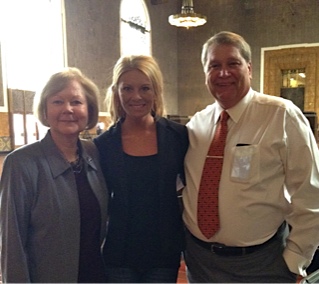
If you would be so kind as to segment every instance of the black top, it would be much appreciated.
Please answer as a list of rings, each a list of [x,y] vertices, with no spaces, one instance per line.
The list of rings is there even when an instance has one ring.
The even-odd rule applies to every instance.
[[[126,261],[127,266],[141,269],[151,267],[158,267],[162,264],[159,262],[161,250],[159,231],[159,225],[158,223],[160,215],[159,209],[158,176],[154,168],[158,167],[157,155],[140,157],[125,155],[125,164],[128,175],[129,187],[129,201],[128,216],[129,220],[128,229],[126,240]]]
[[[75,172],[76,181],[79,199],[80,207],[81,226],[80,233],[80,245],[79,266],[78,283],[104,283],[106,282],[100,245],[100,228],[101,220],[100,207],[98,201],[91,188],[84,170],[83,169],[79,172]]]
[[[188,147],[188,135],[186,126],[159,117],[156,121],[158,152],[157,156],[143,157],[130,157],[123,152],[121,134],[121,128],[122,120],[93,140],[100,152],[100,162],[110,195],[108,232],[103,251],[105,263],[109,266],[125,267],[129,265],[150,266],[158,265],[163,268],[179,268],[181,252],[185,246],[183,222],[182,222],[180,206],[177,196],[176,182],[178,175],[183,179],[184,174],[183,160]],[[143,192],[143,200],[137,200],[142,194],[134,196],[132,192]],[[138,253],[140,257],[138,261],[133,256],[134,251]],[[128,248],[127,244],[138,244],[139,248],[135,247]],[[156,223],[150,222],[149,215],[153,215]],[[131,165],[139,163],[139,169]],[[145,209],[150,211],[146,214],[141,212]],[[147,243],[147,247],[142,246],[142,242]],[[151,203],[154,208],[148,207]],[[139,221],[144,222],[137,226]],[[134,229],[132,226],[134,221]]]

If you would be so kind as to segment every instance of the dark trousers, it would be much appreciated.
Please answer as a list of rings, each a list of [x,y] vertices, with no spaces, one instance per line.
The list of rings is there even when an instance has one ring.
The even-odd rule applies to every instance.
[[[241,256],[221,256],[211,252],[209,249],[203,247],[196,243],[188,231],[186,238],[187,245],[185,255],[185,260],[187,267],[187,276],[190,283],[296,283],[297,276],[289,270],[282,256],[285,244],[284,231],[281,238],[281,236],[269,244],[254,252]]]
[[[312,273],[317,270],[319,269],[319,249],[317,249],[314,255],[312,262],[308,268],[307,267],[307,272],[308,274]]]

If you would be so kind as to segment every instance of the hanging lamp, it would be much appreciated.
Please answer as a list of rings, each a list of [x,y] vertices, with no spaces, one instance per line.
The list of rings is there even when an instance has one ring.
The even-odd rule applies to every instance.
[[[191,27],[195,27],[203,25],[207,22],[207,20],[206,16],[203,16],[200,14],[195,13],[194,10],[193,0],[183,0],[182,3],[182,7],[181,12],[180,14],[170,15],[168,19],[169,23],[172,25],[179,27],[184,27],[188,29]]]

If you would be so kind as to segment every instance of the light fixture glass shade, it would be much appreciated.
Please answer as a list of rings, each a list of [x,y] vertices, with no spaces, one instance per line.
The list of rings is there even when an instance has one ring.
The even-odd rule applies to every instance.
[[[187,29],[191,27],[195,27],[203,25],[207,22],[207,20],[206,16],[203,16],[194,12],[193,0],[183,0],[181,13],[180,14],[170,15],[168,19],[169,23],[172,25],[179,27],[186,27]]]

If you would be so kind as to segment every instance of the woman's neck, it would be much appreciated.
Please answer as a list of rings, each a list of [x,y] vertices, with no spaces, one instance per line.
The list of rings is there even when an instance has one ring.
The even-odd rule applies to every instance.
[[[153,116],[150,115],[145,117],[140,118],[136,118],[126,117],[122,125],[122,131],[127,132],[125,133],[138,132],[153,131],[155,126],[155,121]]]
[[[58,135],[54,133],[51,133],[51,136],[54,142],[64,157],[68,162],[73,162],[77,160],[79,155],[78,151],[78,147],[77,143],[79,138],[78,137],[78,136],[71,135],[73,136],[63,135]]]
[[[143,119],[137,120],[127,119],[123,122],[121,131],[123,151],[128,154],[135,156],[145,156],[152,155],[156,154],[158,150],[157,147],[157,143],[156,124],[154,118],[150,116]]]

